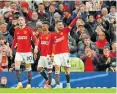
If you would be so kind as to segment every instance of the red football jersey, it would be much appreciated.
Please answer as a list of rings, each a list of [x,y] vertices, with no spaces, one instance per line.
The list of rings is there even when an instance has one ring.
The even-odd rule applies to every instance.
[[[41,56],[46,56],[51,54],[51,45],[53,45],[49,43],[51,43],[51,33],[49,32],[46,34],[42,33],[39,37],[39,42],[38,47],[41,53]]]
[[[26,26],[26,27],[22,29],[20,28],[16,28],[15,30],[14,39],[12,45],[12,51],[17,42],[17,52],[21,52],[25,53],[26,52],[32,52],[31,43],[31,39],[33,39],[35,43],[35,45],[39,45],[37,43],[37,39],[33,32],[33,31],[30,27]]]
[[[55,45],[55,47],[54,45],[55,49],[54,54],[67,53],[69,53],[68,40],[68,34],[71,29],[67,27],[66,27],[64,28],[63,28],[61,32],[57,33],[58,32],[54,32],[52,35],[52,39]]]

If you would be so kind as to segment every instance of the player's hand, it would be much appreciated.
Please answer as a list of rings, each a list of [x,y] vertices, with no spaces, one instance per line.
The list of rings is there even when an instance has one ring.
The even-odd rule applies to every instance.
[[[13,55],[11,48],[10,50],[10,59],[14,58],[13,57],[13,56],[12,53]]]
[[[34,58],[36,61],[37,58],[38,48],[39,47],[35,46],[34,51]]]
[[[47,55],[47,59],[49,62],[53,62],[54,57],[49,55]]]
[[[39,53],[38,52],[38,47],[35,46],[34,51],[35,54]]]
[[[34,53],[34,60],[38,59],[37,58],[37,54]]]

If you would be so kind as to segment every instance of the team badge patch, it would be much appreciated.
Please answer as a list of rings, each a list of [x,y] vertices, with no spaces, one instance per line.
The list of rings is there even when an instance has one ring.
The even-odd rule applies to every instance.
[[[28,31],[24,31],[24,34],[28,33],[26,32]]]

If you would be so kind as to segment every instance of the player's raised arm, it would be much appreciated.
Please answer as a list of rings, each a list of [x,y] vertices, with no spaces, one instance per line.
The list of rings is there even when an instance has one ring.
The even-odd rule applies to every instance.
[[[77,20],[80,16],[80,10],[77,14],[76,18],[72,21],[68,27],[69,28],[71,29],[75,24]]]

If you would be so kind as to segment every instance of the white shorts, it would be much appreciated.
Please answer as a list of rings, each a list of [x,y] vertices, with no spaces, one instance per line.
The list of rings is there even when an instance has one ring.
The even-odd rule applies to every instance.
[[[69,60],[69,53],[63,53],[61,54],[56,54],[54,57],[54,65],[57,65],[65,67],[71,67]]]
[[[32,52],[23,53],[17,52],[16,51],[15,61],[20,61],[25,63],[28,64],[34,63],[33,56]]]
[[[40,56],[40,58],[38,62],[38,67],[48,68],[52,68],[53,66],[54,65],[50,62],[49,61],[46,56]]]

